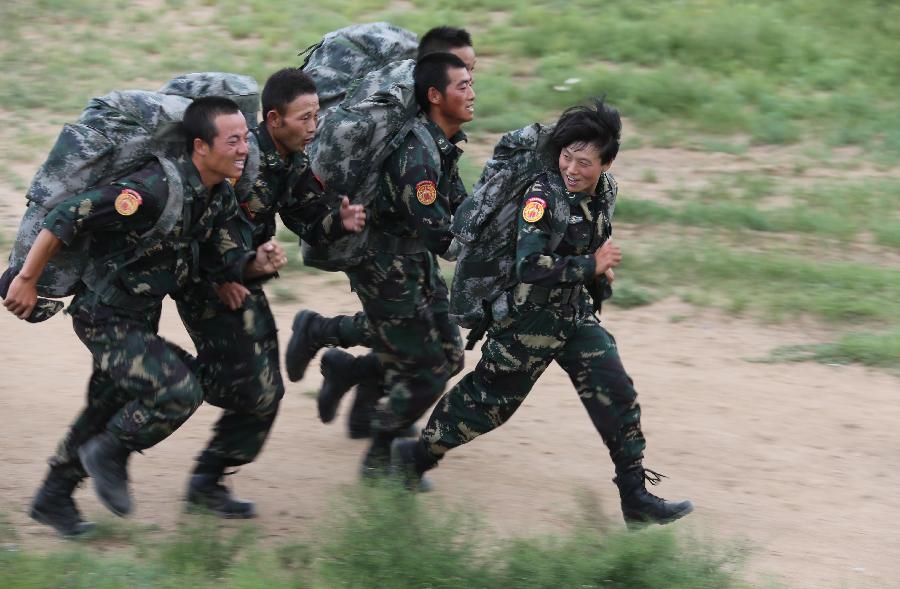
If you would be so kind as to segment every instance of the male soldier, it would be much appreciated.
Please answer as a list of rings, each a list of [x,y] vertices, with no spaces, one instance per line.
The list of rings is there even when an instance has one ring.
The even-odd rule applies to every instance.
[[[383,372],[384,389],[389,397],[385,406],[378,409],[372,422],[373,439],[362,465],[363,475],[379,475],[388,464],[391,440],[420,417],[441,393],[447,381],[462,365],[462,344],[457,327],[448,321],[448,291],[436,259],[447,251],[452,238],[449,227],[452,204],[461,201],[466,192],[459,177],[457,164],[461,151],[455,144],[466,137],[460,127],[473,118],[475,95],[465,63],[452,53],[433,53],[419,60],[414,71],[415,96],[421,110],[416,123],[420,130],[411,132],[384,164],[371,223],[370,257],[348,273],[351,285],[359,297],[372,333],[371,344]],[[341,318],[321,319],[325,343],[346,344]]]
[[[246,121],[234,101],[218,97],[199,98],[186,109],[183,122],[188,152],[177,161],[185,202],[172,232],[150,245],[145,237],[165,210],[169,197],[168,180],[157,159],[114,183],[65,199],[50,212],[18,275],[12,280],[4,306],[21,319],[28,318],[36,303],[36,282],[47,263],[62,246],[82,234],[91,234],[88,271],[83,278],[84,286],[75,296],[69,308],[75,332],[94,357],[86,405],[51,458],[49,471],[31,506],[30,516],[68,536],[83,534],[94,525],[82,520],[71,494],[82,479],[90,475],[102,504],[121,517],[131,512],[132,503],[128,487],[127,462],[131,453],[152,447],[176,430],[202,402],[204,392],[192,369],[195,361],[188,353],[157,335],[163,297],[177,294],[192,281],[202,278],[222,282],[247,280],[276,272],[287,261],[283,251],[274,241],[259,246],[255,252],[245,249],[233,191],[226,179],[241,176],[248,152]]]
[[[223,517],[246,518],[255,516],[254,504],[233,498],[221,481],[226,470],[253,461],[260,451],[273,424],[284,388],[280,369],[276,326],[260,280],[245,285],[233,281],[215,286],[207,283],[196,284],[178,296],[179,313],[198,351],[199,377],[205,393],[205,400],[226,410],[214,428],[214,434],[206,449],[198,456],[187,494],[188,504],[202,506]],[[365,214],[362,205],[351,205],[345,197],[340,207],[330,211],[325,204],[322,187],[311,171],[304,148],[315,136],[319,104],[314,82],[298,68],[285,68],[273,74],[267,81],[262,93],[264,124],[252,131],[258,140],[261,158],[259,175],[252,190],[239,204],[253,225],[252,247],[256,248],[270,240],[276,232],[276,212],[288,228],[310,243],[341,236],[346,231],[360,231],[364,224]]]
[[[328,423],[333,419],[342,396],[356,384],[357,390],[349,417],[349,437],[354,438],[368,438],[371,434],[371,424],[377,402],[386,392],[383,387],[381,367],[375,354],[355,357],[339,349],[330,349],[322,357],[321,368],[324,380],[317,399],[321,421]],[[352,316],[338,316],[326,319],[310,309],[298,312],[294,322],[294,330],[285,356],[289,378],[293,381],[300,380],[308,364],[322,346],[351,347],[355,345],[371,346],[372,332],[364,311]],[[470,74],[474,74],[476,59],[471,37],[464,29],[446,26],[430,29],[420,40],[417,59],[436,52],[450,52],[462,60]],[[463,360],[458,343],[458,329],[447,320],[442,333],[445,350],[456,367],[453,374],[462,369]],[[438,297],[443,307],[434,310],[437,316],[446,315],[446,293]],[[462,191],[458,194],[459,200],[450,201],[450,212],[453,212],[466,193]],[[415,434],[415,429],[411,427],[406,433]]]
[[[600,325],[584,287],[592,287],[601,278],[614,279],[612,268],[621,261],[621,251],[611,241],[610,207],[614,193],[608,171],[618,151],[621,127],[618,111],[600,102],[596,109],[577,107],[564,112],[550,137],[551,155],[559,165],[542,173],[521,198],[517,212],[516,269],[520,282],[507,293],[511,314],[490,326],[480,363],[438,402],[420,439],[395,441],[392,460],[412,484],[451,450],[502,425],[513,415],[548,365],[554,360],[567,372],[615,464],[623,514],[626,523],[668,523],[693,511],[691,501],[670,502],[653,495],[645,489],[645,479],[656,485],[660,475],[642,467],[645,442],[640,425],[640,408],[631,378],[625,372],[613,337]]]

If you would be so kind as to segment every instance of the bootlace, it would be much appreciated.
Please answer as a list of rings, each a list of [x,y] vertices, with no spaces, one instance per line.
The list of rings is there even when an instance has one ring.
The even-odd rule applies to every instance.
[[[667,476],[663,474],[657,472],[650,469],[644,468],[643,476],[645,480],[654,486],[659,484],[662,478],[667,478]]]

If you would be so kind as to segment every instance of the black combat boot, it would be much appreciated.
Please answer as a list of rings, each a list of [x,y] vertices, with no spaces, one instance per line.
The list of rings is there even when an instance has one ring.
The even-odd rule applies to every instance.
[[[324,423],[329,423],[334,419],[340,400],[352,387],[358,384],[366,376],[359,370],[362,359],[338,349],[329,349],[323,355],[320,365],[320,370],[323,376],[323,383],[317,397],[317,402],[320,420]]]
[[[43,484],[33,499],[28,515],[37,522],[53,527],[63,537],[70,538],[82,535],[92,530],[96,525],[92,522],[84,521],[72,497],[73,493],[81,479],[66,478],[62,477],[59,472],[51,468]]]
[[[132,502],[128,486],[127,464],[131,451],[123,445],[119,439],[109,432],[104,432],[93,437],[78,449],[78,454],[84,468],[92,479],[94,488],[102,504],[115,514],[122,517],[128,515],[132,510]]]
[[[391,473],[400,480],[406,489],[422,493],[430,492],[433,488],[431,481],[423,474],[437,465],[437,460],[429,454],[421,439],[406,439],[398,438],[393,441],[391,448]]]
[[[221,481],[225,475],[224,468],[210,467],[199,463],[190,479],[186,499],[189,511],[198,508],[208,510],[221,517],[228,519],[247,519],[256,517],[257,513],[253,502],[239,500],[233,497],[230,491]]]
[[[302,379],[309,363],[321,348],[327,346],[340,346],[339,329],[341,317],[327,318],[311,310],[303,310],[296,314],[293,324],[293,332],[286,350],[285,361],[288,377],[291,382],[296,382]]]
[[[650,470],[639,467],[618,476],[614,481],[619,489],[624,520],[629,527],[637,527],[650,523],[665,524],[677,520],[693,511],[693,504],[688,500],[677,502],[670,502],[654,495],[646,490],[645,481],[649,481],[654,486],[665,476]]]

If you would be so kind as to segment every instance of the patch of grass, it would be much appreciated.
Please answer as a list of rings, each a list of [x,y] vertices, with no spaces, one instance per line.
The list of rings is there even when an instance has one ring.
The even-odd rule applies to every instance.
[[[694,303],[715,304],[717,296],[723,296],[727,306],[750,309],[774,321],[800,316],[805,316],[837,324],[868,324],[897,325],[900,321],[896,311],[896,301],[900,300],[900,271],[869,266],[855,262],[824,262],[807,260],[775,251],[747,252],[712,244],[707,239],[686,239],[667,243],[653,252],[629,254],[623,263],[620,274],[643,284],[652,286],[664,283],[682,289],[682,298]]]
[[[297,293],[297,289],[283,284],[276,284],[271,289],[272,296],[275,301],[280,303],[297,302],[303,300]]]
[[[653,304],[662,298],[662,294],[658,290],[635,284],[631,281],[626,279],[617,279],[613,285],[613,295],[608,301],[616,307],[627,309]]]
[[[748,587],[736,577],[742,563],[743,550],[732,548],[721,549],[663,528],[627,532],[598,521],[595,501],[580,500],[583,510],[572,529],[558,536],[536,536],[497,540],[486,534],[478,524],[481,514],[458,507],[433,506],[391,484],[359,487],[333,502],[330,519],[310,545],[258,546],[252,526],[229,529],[213,518],[191,518],[173,533],[134,546],[135,550],[100,551],[85,543],[70,543],[60,550],[42,554],[16,550],[0,550],[0,587],[58,587],[110,589],[182,588],[227,589],[322,587],[381,587],[386,589],[519,587],[531,589],[566,587],[606,587],[737,588]]]
[[[845,364],[858,363],[868,366],[884,368],[900,371],[900,329],[892,332],[879,334],[867,333],[855,333],[847,334],[834,342],[822,344],[783,346],[773,351],[767,359],[771,361],[814,361],[831,364]]]
[[[654,170],[649,167],[642,172],[641,177],[641,181],[647,183],[654,184],[658,182],[658,178]]]

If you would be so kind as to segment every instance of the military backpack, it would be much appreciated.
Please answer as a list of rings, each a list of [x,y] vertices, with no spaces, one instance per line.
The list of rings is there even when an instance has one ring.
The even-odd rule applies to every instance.
[[[378,70],[395,61],[414,59],[418,48],[418,37],[413,33],[385,22],[377,22],[346,27],[329,33],[318,43],[301,52],[305,57],[301,69],[315,81],[322,114],[326,114],[342,102],[352,84],[371,72]]]
[[[182,214],[183,195],[181,178],[174,162],[184,150],[184,140],[178,125],[192,100],[202,96],[224,96],[237,101],[250,126],[256,126],[258,111],[258,85],[251,77],[225,73],[192,73],[173,79],[156,92],[138,90],[114,91],[104,96],[91,99],[75,123],[65,124],[47,158],[37,171],[26,194],[28,202],[9,259],[9,270],[4,274],[6,285],[21,268],[47,214],[59,203],[69,197],[112,182],[133,172],[155,158],[159,160],[167,177],[169,196],[166,206],[155,226],[145,235],[144,247],[134,253],[120,267],[109,270],[111,275],[136,259],[170,232]],[[96,273],[89,270],[90,262],[88,254],[90,236],[83,236],[61,249],[47,265],[37,283],[38,295],[57,298],[74,294],[81,282]],[[253,142],[243,176],[235,189],[249,190],[259,170],[259,147]]]
[[[391,63],[357,81],[349,90],[342,103],[320,120],[316,138],[308,148],[312,169],[328,188],[336,206],[338,195],[347,195],[356,204],[369,205],[377,194],[383,162],[395,151],[411,132],[416,134],[425,145],[432,146],[434,159],[440,162],[440,154],[434,141],[418,117],[419,109],[414,96],[413,72],[416,61],[404,60]],[[302,249],[304,263],[325,270],[345,270],[358,264],[368,255],[369,223],[362,232],[345,235],[331,243],[313,246],[304,243]]]

